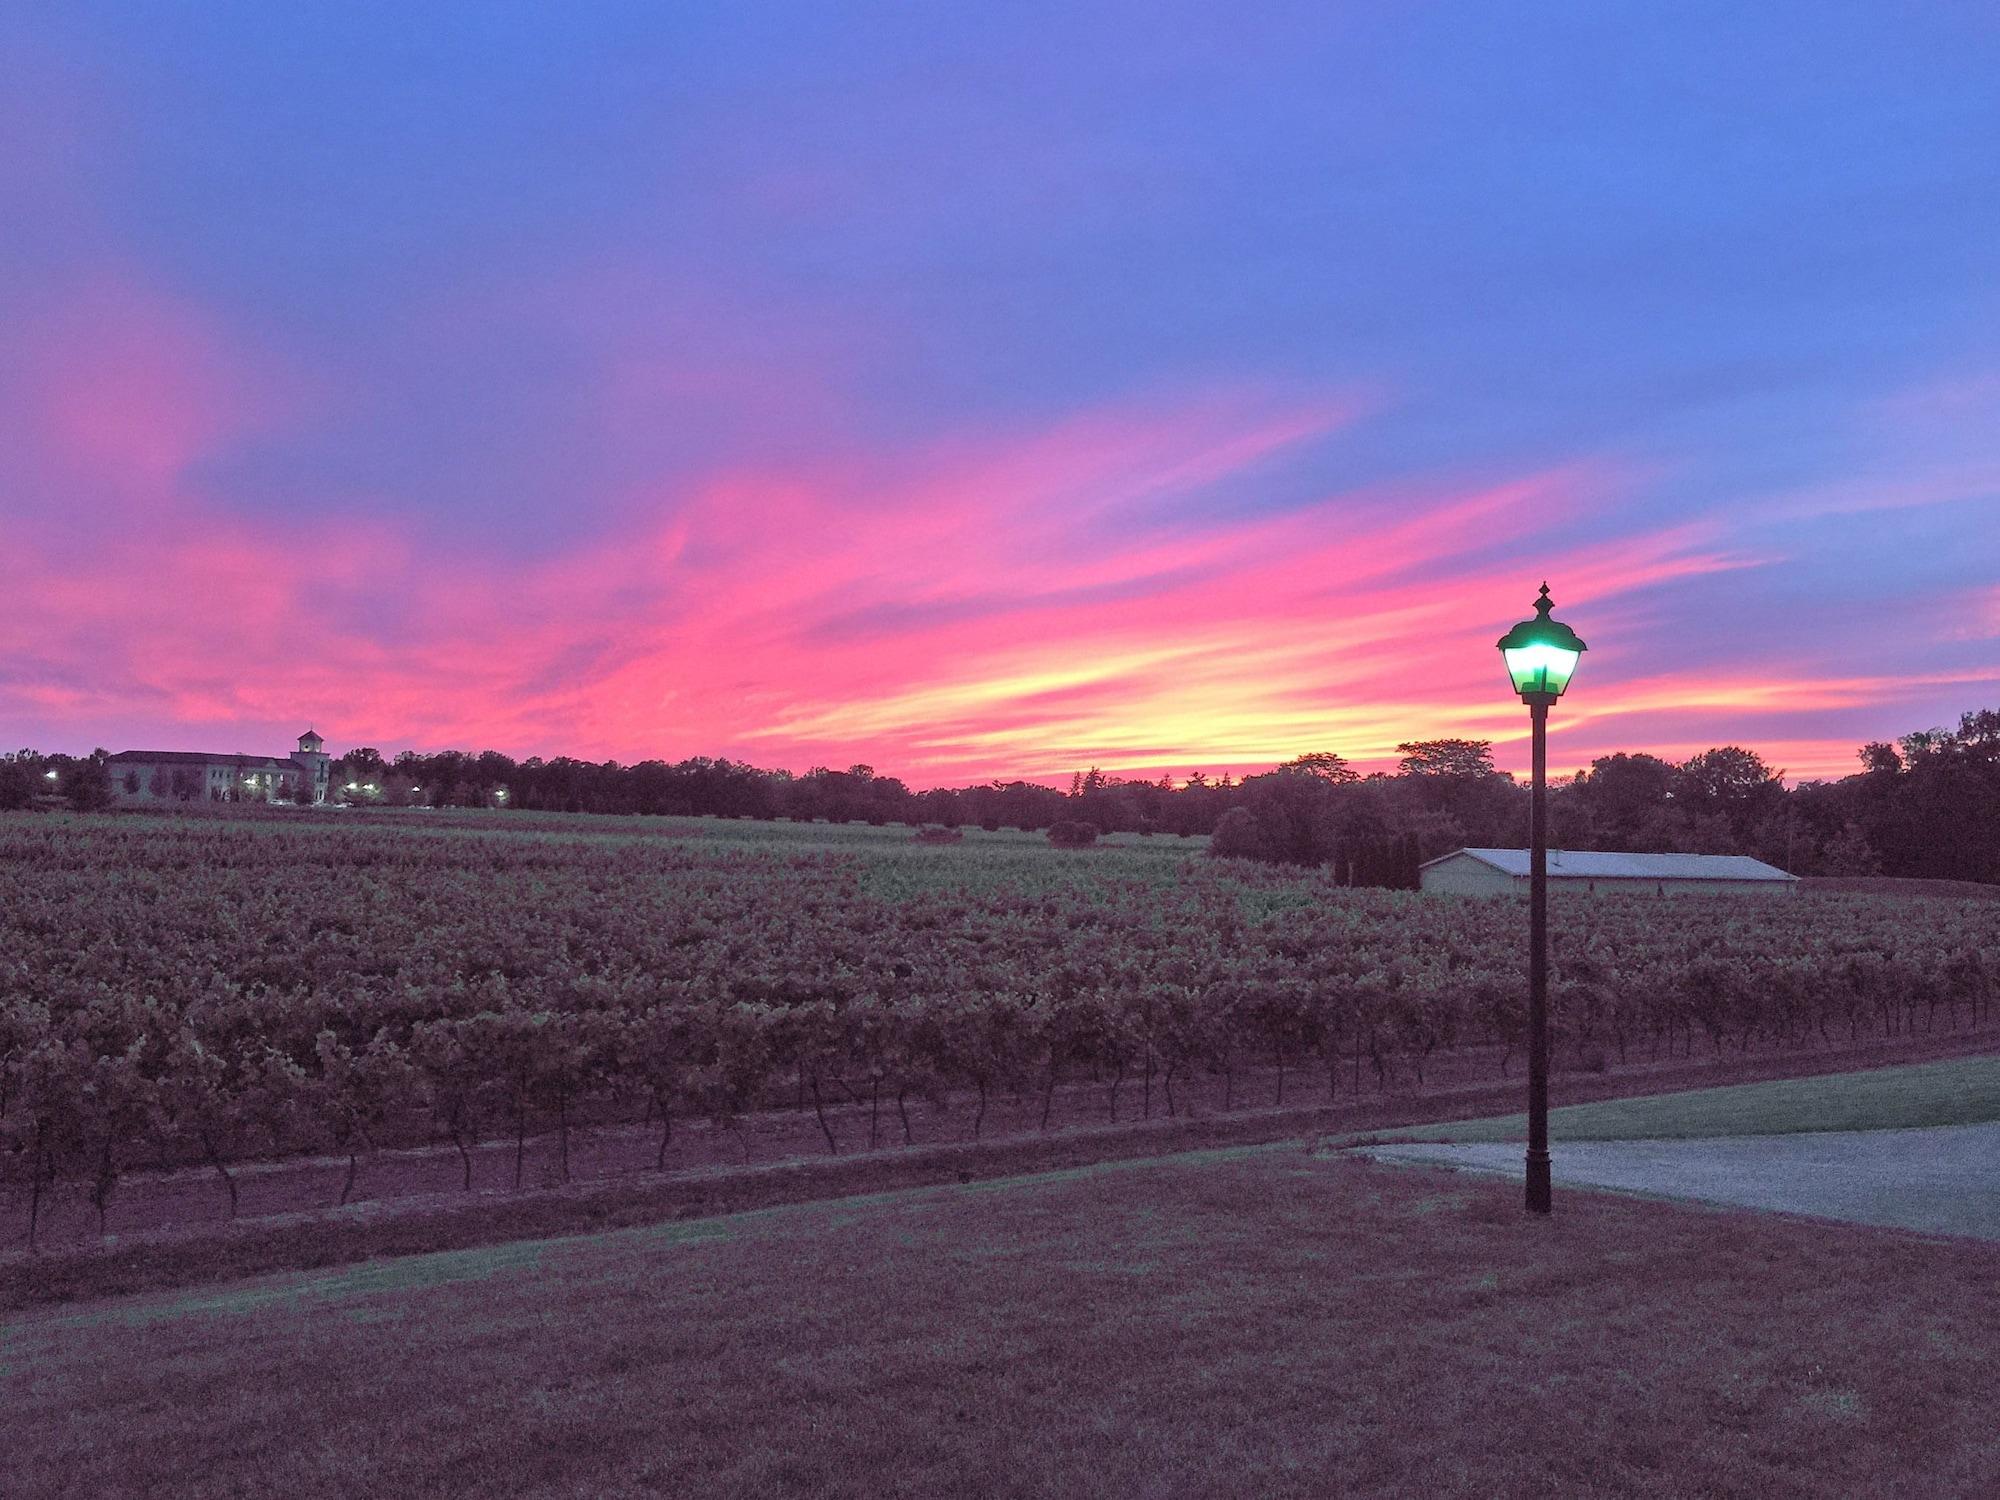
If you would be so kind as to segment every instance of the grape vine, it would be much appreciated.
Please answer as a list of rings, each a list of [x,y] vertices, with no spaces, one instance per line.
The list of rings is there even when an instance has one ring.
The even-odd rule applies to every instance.
[[[425,1130],[461,1154],[496,1138],[513,1142],[517,1179],[530,1137],[551,1136],[563,1171],[579,1120],[650,1120],[664,1165],[677,1121],[703,1117],[725,1126],[780,1104],[813,1110],[827,1150],[911,1141],[911,1101],[964,1100],[979,1130],[996,1090],[1042,1101],[1084,1081],[1102,1088],[1108,1116],[1178,1109],[1177,1084],[1219,1078],[1225,1104],[1291,1102],[1405,1078],[1419,1082],[1447,1056],[1507,1072],[1523,1046],[1522,917],[1516,905],[1342,889],[1312,875],[1191,858],[1167,881],[1133,878],[1114,850],[1043,858],[1098,861],[1088,877],[1044,885],[952,879],[958,847],[941,853],[929,886],[872,882],[866,852],[792,853],[669,838],[216,819],[53,818],[0,817],[0,1169],[36,1215],[59,1183],[87,1190],[101,1217],[122,1173],[146,1163],[204,1163],[234,1195],[237,1164],[309,1149],[346,1156],[345,1200],[363,1154]],[[1552,999],[1557,1051],[1572,1062],[1791,1047],[1989,1024],[2000,961],[2000,904],[1826,896],[1758,901],[1557,896]],[[842,1139],[833,1105],[865,1105],[866,1137]]]

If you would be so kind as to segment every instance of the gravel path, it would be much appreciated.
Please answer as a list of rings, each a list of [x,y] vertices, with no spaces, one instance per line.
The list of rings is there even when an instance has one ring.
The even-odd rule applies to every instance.
[[[1551,1146],[1556,1184],[1614,1189],[2000,1241],[2000,1122],[1917,1129],[1666,1140],[1555,1143]],[[1364,1148],[1376,1159],[1521,1176],[1523,1148],[1519,1143],[1403,1144]]]

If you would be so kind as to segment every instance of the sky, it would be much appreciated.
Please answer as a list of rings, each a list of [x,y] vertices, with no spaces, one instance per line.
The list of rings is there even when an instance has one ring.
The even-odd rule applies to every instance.
[[[1489,738],[1502,768],[1525,768],[1527,721],[1493,646],[1544,582],[1590,650],[1551,723],[1552,769],[1611,753],[1749,745],[1794,778],[1847,775],[1858,746],[2000,704],[2000,20],[1989,4],[1065,4],[112,5],[15,3],[0,25],[0,745],[284,751],[310,722],[334,748],[466,749],[633,760],[710,755],[799,770],[864,762],[920,786],[1020,777],[1246,771],[1319,749],[1380,769],[1412,738]]]

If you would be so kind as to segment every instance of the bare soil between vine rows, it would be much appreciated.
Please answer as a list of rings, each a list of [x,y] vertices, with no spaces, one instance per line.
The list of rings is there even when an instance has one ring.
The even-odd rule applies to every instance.
[[[473,1147],[469,1191],[459,1155],[449,1144],[381,1152],[361,1159],[351,1201],[338,1207],[347,1160],[320,1156],[236,1167],[240,1203],[232,1220],[225,1185],[208,1167],[131,1173],[120,1184],[101,1235],[95,1211],[75,1188],[43,1202],[38,1251],[27,1251],[28,1205],[19,1193],[0,1210],[0,1309],[214,1281],[245,1275],[656,1222],[952,1181],[963,1182],[1218,1146],[1266,1143],[1308,1136],[1354,1136],[1392,1127],[1517,1110],[1524,1087],[1519,1066],[1503,1081],[1491,1056],[1463,1054],[1436,1061],[1422,1087],[1409,1075],[1380,1086],[1364,1067],[1359,1085],[1344,1064],[1330,1104],[1324,1071],[1288,1069],[1284,1106],[1278,1106],[1275,1070],[1176,1081],[1172,1116],[1156,1078],[1147,1116],[1141,1081],[1128,1077],[1119,1090],[1114,1124],[1109,1082],[1073,1082],[1044,1098],[994,1094],[975,1140],[976,1100],[953,1097],[944,1108],[909,1099],[910,1145],[892,1097],[826,1108],[836,1154],[811,1107],[747,1115],[735,1129],[700,1121],[677,1123],[662,1171],[657,1126],[622,1124],[571,1129],[566,1183],[554,1132],[528,1137],[518,1170],[513,1139]],[[1553,1103],[1579,1103],[2000,1052],[2000,1027],[1899,1036],[1796,1052],[1742,1053],[1557,1071]]]

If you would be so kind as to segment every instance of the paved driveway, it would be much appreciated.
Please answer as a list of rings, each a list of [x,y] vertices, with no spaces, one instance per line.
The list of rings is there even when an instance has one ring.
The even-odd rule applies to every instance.
[[[2000,1240],[2000,1123],[1915,1129],[1671,1140],[1552,1143],[1553,1175],[1557,1184],[1608,1188],[1911,1229]],[[1375,1159],[1522,1176],[1523,1147],[1518,1143],[1458,1145],[1400,1144],[1364,1148]]]

